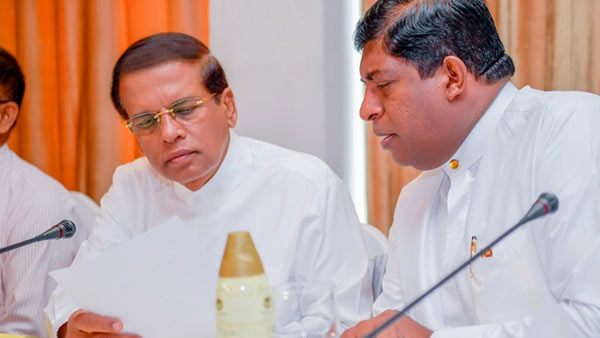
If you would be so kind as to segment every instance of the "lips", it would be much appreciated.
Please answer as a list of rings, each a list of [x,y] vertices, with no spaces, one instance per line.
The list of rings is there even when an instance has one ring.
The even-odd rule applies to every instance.
[[[381,145],[384,150],[388,146],[392,139],[395,135],[393,134],[388,134],[387,136],[386,134],[380,142]]]
[[[189,150],[180,150],[170,154],[166,162],[170,164],[177,164],[182,162],[189,158],[194,152],[195,151]]]
[[[393,137],[397,135],[394,133],[385,133],[387,132],[374,131],[374,132],[377,137],[381,139],[380,143],[383,149],[384,148],[385,149],[389,144],[393,138]]]

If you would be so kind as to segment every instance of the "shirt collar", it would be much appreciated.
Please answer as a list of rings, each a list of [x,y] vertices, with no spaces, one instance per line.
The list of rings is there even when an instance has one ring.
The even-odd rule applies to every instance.
[[[172,186],[176,195],[180,198],[189,202],[194,201],[200,201],[207,205],[211,201],[220,201],[240,184],[244,181],[242,174],[245,170],[244,169],[250,163],[250,156],[244,147],[239,137],[236,133],[230,130],[230,138],[227,152],[223,161],[215,174],[203,187],[196,191],[192,191],[183,185],[175,181],[171,181]]]
[[[493,101],[456,152],[447,162],[442,165],[442,170],[450,177],[461,174],[465,170],[477,163],[484,153],[488,141],[495,130],[505,110],[518,92],[518,90],[511,82],[507,82],[503,87]]]

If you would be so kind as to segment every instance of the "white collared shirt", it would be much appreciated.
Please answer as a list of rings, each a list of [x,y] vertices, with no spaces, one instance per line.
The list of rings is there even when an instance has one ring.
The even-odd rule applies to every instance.
[[[81,243],[87,236],[85,225],[80,222],[75,209],[76,204],[62,185],[19,157],[5,145],[0,147],[0,248],[35,237],[63,219],[71,219],[77,226],[77,231],[74,237],[67,240],[38,242],[5,253],[0,255],[0,332],[45,337],[44,315],[42,310],[56,284],[46,275],[49,271],[67,266],[71,263]]]
[[[534,335],[539,320],[548,326],[553,322],[542,313],[548,305],[558,307],[568,325],[575,326],[581,335],[600,336],[600,249],[600,197],[598,171],[600,164],[600,100],[598,96],[579,92],[543,92],[526,87],[519,90],[509,82],[503,88],[451,160],[458,160],[458,168],[452,169],[449,161],[439,168],[425,172],[403,189],[397,203],[393,224],[389,237],[389,256],[382,294],[373,305],[375,315],[389,308],[400,309],[470,257],[472,237],[476,237],[477,249],[481,249],[521,219],[542,192],[551,192],[558,196],[560,205],[557,213],[523,226],[493,248],[491,257],[481,258],[443,286],[410,311],[409,315],[423,325],[435,331],[434,337],[519,337]]]
[[[76,263],[97,255],[156,226],[174,215],[178,215],[185,222],[198,228],[203,234],[200,244],[215,265],[198,267],[208,274],[217,275],[228,232],[244,230],[250,232],[263,264],[270,286],[293,280],[330,282],[335,284],[337,301],[342,330],[369,316],[372,303],[371,283],[367,273],[368,260],[358,219],[348,192],[339,178],[318,158],[251,139],[237,136],[232,132],[226,157],[215,175],[199,191],[191,191],[180,184],[165,179],[154,171],[145,157],[118,168],[114,175],[112,187],[102,200],[102,215],[93,230],[88,242],[84,243],[76,259]],[[59,290],[46,310],[55,329],[61,326],[77,308]],[[207,331],[198,336],[215,336],[215,323],[207,323]]]

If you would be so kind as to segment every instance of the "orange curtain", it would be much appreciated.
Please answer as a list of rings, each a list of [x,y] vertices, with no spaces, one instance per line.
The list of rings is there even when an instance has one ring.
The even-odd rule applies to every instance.
[[[600,0],[488,0],[487,4],[494,18],[507,52],[515,61],[516,73],[512,80],[518,87],[529,85],[535,88],[546,90],[581,90],[600,94],[600,19]],[[389,154],[381,149],[378,141],[369,126],[367,138],[367,176],[368,220],[387,234],[392,221],[396,201],[402,187],[419,174],[412,168],[403,168],[393,163]],[[369,7],[376,1],[372,0],[363,0],[364,9]]]
[[[0,45],[16,56],[23,70],[26,81],[25,97],[16,127],[10,135],[9,146],[18,154],[64,184],[68,189],[85,192],[97,201],[108,190],[115,167],[141,155],[133,137],[125,127],[110,101],[110,87],[113,64],[128,45],[145,36],[162,31],[178,31],[192,35],[208,44],[208,0],[11,0],[0,0]]]

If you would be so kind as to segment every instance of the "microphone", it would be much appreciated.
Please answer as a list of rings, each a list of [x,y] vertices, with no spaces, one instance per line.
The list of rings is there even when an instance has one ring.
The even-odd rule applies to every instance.
[[[68,220],[63,220],[50,228],[41,234],[35,237],[39,241],[55,239],[67,238],[71,238],[74,234],[76,230],[76,226],[72,221]]]
[[[390,318],[379,327],[365,337],[368,338],[375,338],[377,334],[382,331],[405,314],[409,310],[425,298],[434,291],[456,275],[459,272],[481,256],[523,224],[538,218],[554,212],[558,209],[558,199],[553,193],[542,193],[524,217],[516,224],[502,234],[497,238],[451,272],[430,288],[407,305],[399,312]]]
[[[69,220],[63,220],[58,223],[50,228],[39,235],[35,237],[0,249],[0,254],[32,243],[53,239],[70,238],[75,234],[76,228],[75,224]]]

